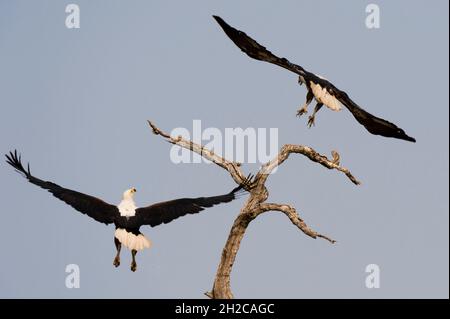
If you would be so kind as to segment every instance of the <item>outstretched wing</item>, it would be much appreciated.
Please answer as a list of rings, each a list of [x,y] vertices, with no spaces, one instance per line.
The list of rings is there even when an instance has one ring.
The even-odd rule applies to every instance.
[[[179,217],[189,214],[195,214],[200,212],[209,207],[222,203],[227,203],[237,198],[237,197],[243,190],[243,186],[239,186],[231,191],[230,193],[223,195],[209,197],[189,198],[183,198],[159,203],[146,207],[136,209],[136,213],[135,217],[137,222],[141,225],[149,225],[153,227],[162,224],[168,223]]]
[[[325,88],[327,92],[341,102],[352,114],[356,120],[368,130],[371,134],[400,139],[412,142],[417,142],[414,138],[407,135],[404,130],[400,128],[395,124],[381,118],[377,117],[366,111],[358,105],[349,97],[347,93],[337,88],[329,81],[310,72],[306,71],[305,79],[319,85],[323,88]]]
[[[290,62],[285,58],[280,58],[275,55],[246,34],[245,32],[238,30],[234,28],[225,22],[221,17],[217,16],[213,16],[213,17],[232,41],[245,53],[252,58],[259,60],[264,61],[275,64],[295,73],[299,75],[305,76],[305,70],[301,66],[294,64]]]
[[[400,128],[396,125],[388,121],[373,115],[363,109],[350,99],[348,95],[344,91],[339,91],[339,94],[335,96],[341,103],[345,105],[359,123],[365,127],[369,132],[375,135],[380,135],[386,137],[390,137],[404,140],[412,142],[416,142],[416,139],[407,135],[404,130]]]
[[[99,199],[79,192],[64,188],[52,182],[41,180],[31,175],[29,164],[26,171],[21,162],[21,158],[15,150],[8,155],[5,155],[7,159],[7,163],[13,167],[32,183],[42,188],[47,190],[57,198],[63,201],[78,211],[89,216],[99,222],[107,224],[113,223],[116,217],[120,215],[117,207],[109,204]]]
[[[292,63],[284,58],[280,58],[276,56],[242,31],[236,29],[229,25],[221,18],[217,16],[213,16],[231,40],[245,53],[252,58],[275,64],[304,77],[307,82],[312,82],[326,89],[328,93],[336,97],[342,104],[348,108],[358,122],[366,128],[370,133],[387,137],[391,137],[405,140],[415,142],[415,139],[407,135],[404,130],[398,127],[394,124],[371,114],[366,111],[353,102],[346,93],[338,89],[330,82],[312,73],[305,70],[300,66]]]

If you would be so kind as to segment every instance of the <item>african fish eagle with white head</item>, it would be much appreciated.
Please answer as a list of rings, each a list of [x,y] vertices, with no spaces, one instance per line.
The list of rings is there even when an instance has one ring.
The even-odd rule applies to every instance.
[[[285,58],[280,58],[276,56],[242,31],[235,29],[218,16],[212,16],[218,23],[230,39],[245,53],[252,58],[274,64],[282,67],[297,74],[299,77],[298,81],[300,85],[305,84],[308,90],[305,104],[298,110],[297,115],[300,116],[306,113],[308,105],[315,99],[317,103],[313,112],[308,121],[308,126],[310,127],[315,124],[315,118],[316,114],[324,105],[334,111],[340,111],[343,105],[352,113],[356,120],[368,130],[371,134],[400,139],[412,142],[417,142],[414,138],[407,135],[404,130],[392,123],[377,117],[369,113],[356,104],[345,92],[338,89],[334,85],[324,78],[307,71],[300,66],[290,62]]]
[[[227,194],[209,197],[189,198],[184,198],[158,203],[145,207],[138,208],[134,201],[135,188],[128,189],[123,194],[122,200],[117,206],[109,204],[98,198],[62,187],[52,182],[39,179],[31,174],[29,164],[26,170],[21,163],[21,156],[15,151],[6,156],[7,162],[13,167],[31,183],[49,191],[54,196],[72,207],[76,210],[92,218],[101,223],[115,225],[115,233],[114,240],[117,251],[113,264],[117,268],[120,264],[120,253],[122,245],[131,250],[132,257],[131,270],[136,271],[137,267],[135,256],[138,251],[146,248],[150,248],[151,242],[139,230],[141,226],[148,225],[152,227],[168,223],[179,217],[189,214],[194,214],[198,213],[206,208],[222,203],[226,203],[236,199],[238,195],[243,193],[252,177],[250,176],[240,185]]]

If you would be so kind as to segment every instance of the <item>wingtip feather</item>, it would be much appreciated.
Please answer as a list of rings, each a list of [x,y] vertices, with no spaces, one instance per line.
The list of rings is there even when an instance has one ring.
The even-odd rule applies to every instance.
[[[212,16],[217,22],[222,21],[224,20],[219,16],[217,15],[212,15]]]
[[[5,154],[6,158],[7,158],[6,162],[10,165],[18,172],[26,177],[30,176],[30,167],[28,162],[28,173],[25,169],[21,161],[21,154],[16,151],[18,150],[13,150],[15,151],[10,151],[9,154]]]
[[[216,21],[224,30],[228,30],[232,28],[229,24],[224,21],[226,20],[223,20],[220,16],[214,15],[212,16]]]

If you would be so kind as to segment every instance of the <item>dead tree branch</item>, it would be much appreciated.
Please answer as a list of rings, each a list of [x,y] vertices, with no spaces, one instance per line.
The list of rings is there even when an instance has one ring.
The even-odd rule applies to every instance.
[[[172,144],[177,145],[181,147],[189,150],[200,155],[204,158],[214,163],[219,166],[228,171],[235,182],[240,185],[245,181],[246,177],[243,173],[240,167],[241,165],[240,163],[234,162],[229,161],[202,146],[192,142],[184,139],[180,136],[172,137],[158,128],[150,121],[148,122],[154,134],[159,135],[166,139],[166,141]]]
[[[315,239],[318,238],[322,238],[334,244],[336,241],[314,231],[303,221],[296,211],[295,208],[289,205],[285,205],[272,203],[265,203],[260,205],[260,213],[271,211],[278,211],[283,213],[290,219],[293,224],[299,228],[302,232],[311,237]]]
[[[282,147],[277,157],[262,166],[253,181],[247,185],[246,189],[249,193],[249,197],[236,218],[232,226],[227,240],[223,249],[221,259],[216,274],[212,290],[213,291],[205,293],[209,298],[224,299],[229,299],[234,297],[231,291],[230,280],[231,271],[241,243],[249,223],[263,213],[271,211],[277,211],[286,215],[295,226],[308,236],[315,239],[321,238],[335,244],[334,240],[311,229],[298,214],[295,208],[289,205],[284,204],[266,203],[269,193],[265,185],[268,178],[279,166],[289,158],[290,154],[300,154],[305,156],[312,161],[317,163],[329,169],[333,169],[345,174],[350,181],[356,185],[361,184],[351,173],[348,169],[340,166],[340,156],[336,151],[332,151],[333,160],[329,160],[326,156],[320,154],[313,149],[305,146],[288,144]],[[241,164],[227,160],[202,146],[191,141],[182,138],[181,136],[173,137],[162,131],[151,122],[148,121],[153,133],[162,137],[171,144],[187,149],[200,155],[204,158],[227,170],[235,182],[240,185],[247,182],[246,176],[242,171]]]

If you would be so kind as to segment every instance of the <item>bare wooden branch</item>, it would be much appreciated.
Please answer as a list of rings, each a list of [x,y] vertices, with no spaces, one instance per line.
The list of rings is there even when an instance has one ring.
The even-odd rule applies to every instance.
[[[290,154],[296,153],[297,154],[301,154],[307,157],[312,161],[320,164],[325,167],[329,169],[335,169],[345,174],[355,185],[359,185],[360,183],[351,173],[348,169],[339,166],[339,162],[340,158],[339,154],[335,151],[333,151],[333,160],[329,160],[326,156],[320,154],[313,149],[307,146],[287,144],[282,147],[280,152],[277,157],[272,160],[263,166],[260,172],[261,177],[265,175],[263,182],[265,182],[268,176],[285,161],[289,158]]]
[[[243,173],[240,167],[240,163],[233,162],[229,161],[222,157],[207,149],[202,145],[200,145],[182,138],[181,136],[173,137],[157,128],[151,121],[147,121],[153,131],[154,134],[159,135],[166,139],[170,143],[181,147],[189,150],[200,155],[204,158],[214,163],[219,166],[228,171],[233,179],[237,184],[241,184],[245,181],[246,177]]]
[[[216,274],[212,291],[204,293],[210,298],[223,299],[228,299],[233,298],[230,282],[231,272],[242,240],[249,224],[262,213],[273,211],[281,212],[285,214],[295,226],[305,234],[312,238],[321,238],[326,240],[331,243],[336,243],[334,240],[311,229],[300,217],[295,208],[289,205],[270,203],[266,203],[269,193],[265,185],[268,178],[279,166],[289,158],[290,154],[302,154],[311,160],[329,169],[334,169],[345,174],[355,185],[361,184],[351,173],[348,169],[340,166],[340,155],[335,151],[332,152],[333,160],[329,160],[326,156],[320,154],[310,147],[298,145],[293,145],[289,144],[282,147],[277,157],[262,166],[254,180],[249,182],[242,171],[239,163],[233,162],[217,155],[203,146],[182,138],[181,136],[173,137],[162,131],[151,122],[148,122],[154,134],[161,136],[170,143],[181,147],[187,149],[200,155],[204,158],[227,170],[235,182],[241,185],[245,183],[246,189],[249,193],[249,197],[236,218],[233,224],[222,252],[221,259]]]
[[[274,211],[278,211],[283,213],[290,219],[293,224],[299,228],[302,232],[311,237],[315,239],[318,238],[322,238],[334,244],[336,241],[328,237],[314,231],[302,220],[296,211],[295,208],[289,205],[276,204],[272,203],[263,203],[260,207],[261,212]]]

